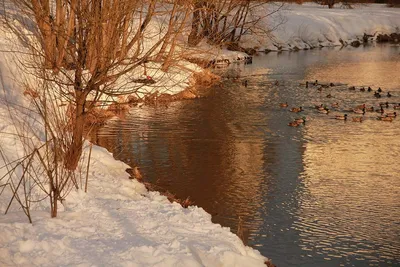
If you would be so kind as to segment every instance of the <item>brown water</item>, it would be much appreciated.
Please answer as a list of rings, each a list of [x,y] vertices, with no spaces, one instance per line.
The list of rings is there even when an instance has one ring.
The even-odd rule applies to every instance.
[[[338,121],[331,118],[362,102],[377,107],[379,102],[400,102],[400,47],[379,46],[354,49],[328,49],[294,52],[273,53],[254,58],[253,65],[236,66],[249,81],[247,89],[238,81],[226,81],[223,88],[215,88],[211,96],[205,99],[173,103],[168,106],[133,108],[125,119],[113,121],[97,132],[97,142],[112,151],[115,157],[132,165],[139,165],[146,179],[163,187],[184,199],[188,197],[213,215],[213,221],[229,227],[236,232],[239,215],[243,220],[249,245],[255,247],[280,267],[291,266],[400,266],[400,117],[389,123],[376,120],[377,113],[364,114],[365,121],[361,123]],[[307,89],[298,82],[314,80],[371,86],[375,89],[379,86],[392,93],[394,97],[375,99],[372,93],[347,90],[347,86],[337,86],[325,89],[320,93],[314,88]],[[318,113],[312,108],[315,104],[339,102],[340,108],[328,115]],[[278,103],[287,101],[291,106],[302,106],[306,109],[300,116],[279,107]],[[286,126],[290,119],[306,115],[307,121],[304,126],[293,128]],[[330,93],[334,98],[325,98]],[[273,84],[276,79],[280,85]]]

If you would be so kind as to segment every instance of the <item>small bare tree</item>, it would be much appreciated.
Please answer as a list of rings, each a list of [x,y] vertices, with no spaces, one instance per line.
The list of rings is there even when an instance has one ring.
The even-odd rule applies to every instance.
[[[251,33],[263,34],[268,35],[272,29],[268,28],[263,28],[259,26],[261,21],[267,17],[279,11],[285,5],[281,3],[267,13],[258,13],[257,11],[261,6],[265,5],[265,1],[239,0],[215,0],[211,1],[195,0],[192,5],[193,11],[191,30],[187,40],[190,46],[195,46],[201,42],[201,40],[206,39],[208,43],[215,45],[228,45],[237,44],[241,39],[243,35]]]
[[[59,96],[70,104],[72,141],[65,154],[67,159],[65,167],[70,170],[75,170],[82,152],[84,126],[86,121],[88,112],[93,109],[97,102],[106,97],[114,97],[135,92],[142,84],[131,83],[122,90],[117,85],[121,78],[126,77],[135,70],[142,69],[146,63],[152,61],[164,63],[164,69],[171,65],[171,58],[176,58],[176,39],[188,16],[189,9],[185,6],[184,2],[172,1],[165,3],[154,0],[35,0],[13,0],[27,19],[34,18],[29,24],[25,22],[25,26],[30,25],[32,36],[26,38],[24,32],[29,27],[17,27],[8,19],[8,24],[34,53],[36,63],[30,66],[36,70],[35,75],[43,81],[49,84],[48,87],[57,91]]]

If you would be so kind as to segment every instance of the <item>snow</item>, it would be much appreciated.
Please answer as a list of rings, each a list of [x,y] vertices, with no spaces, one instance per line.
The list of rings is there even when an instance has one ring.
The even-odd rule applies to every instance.
[[[264,17],[259,23],[257,29],[241,37],[240,46],[244,48],[249,48],[261,52],[310,49],[312,48],[342,46],[350,45],[352,41],[358,40],[362,43],[364,34],[372,35],[372,42],[380,34],[400,33],[400,8],[390,8],[383,4],[356,4],[353,9],[348,9],[342,8],[340,3],[336,4],[333,9],[313,3],[308,2],[301,5],[288,3],[284,4],[277,2],[263,4],[262,6],[258,5],[254,15],[255,18]],[[244,52],[230,51],[224,48],[211,47],[202,42],[195,48],[199,50],[207,51],[207,53],[202,55],[194,52],[192,56],[196,58],[212,60],[216,60],[216,66],[220,65],[225,66],[231,63],[243,62],[248,55]],[[267,14],[273,14],[269,16],[263,17]]]
[[[88,193],[84,192],[80,189],[73,189],[60,206],[57,218],[50,218],[49,200],[31,204],[32,225],[15,201],[6,215],[4,213],[11,197],[11,192],[6,179],[0,179],[0,266],[175,266],[189,267],[206,266],[263,266],[266,259],[258,251],[244,245],[240,239],[228,229],[211,222],[211,215],[195,205],[185,209],[176,203],[171,203],[157,192],[149,192],[144,185],[135,180],[131,180],[125,170],[130,167],[122,162],[115,160],[111,154],[102,147],[93,146],[88,183]],[[12,46],[18,44],[17,39],[0,27],[0,142],[1,150],[9,162],[21,157],[24,153],[24,147],[15,135],[22,132],[26,135],[22,128],[28,126],[22,123],[29,119],[29,125],[35,128],[36,141],[44,136],[42,126],[33,113],[29,111],[31,103],[23,94],[22,82],[34,83],[34,79],[20,70],[14,54],[6,51],[24,48]],[[156,72],[157,66],[150,66],[149,74],[158,79],[162,88],[173,87],[171,92],[178,92],[190,83],[188,74],[199,67],[185,62],[183,68],[175,67],[167,73]],[[6,174],[8,168],[0,168],[1,178]],[[88,143],[86,143],[84,154],[88,154]],[[22,124],[12,124],[21,118]],[[4,165],[2,157],[0,157],[0,167]],[[142,90],[151,90],[143,86]],[[78,181],[83,189],[82,181]],[[6,104],[10,104],[10,110]]]
[[[157,192],[148,192],[144,186],[135,180],[128,179],[129,175],[124,170],[130,166],[113,159],[112,155],[103,148],[93,146],[89,184],[89,189],[87,193],[78,190],[71,193],[64,204],[64,211],[55,219],[50,219],[47,211],[33,211],[34,225],[27,223],[21,212],[15,211],[7,215],[0,215],[0,227],[2,231],[0,238],[0,266],[32,265],[36,266],[91,266],[95,265],[110,266],[262,266],[265,259],[259,252],[243,245],[239,238],[227,229],[211,222],[211,216],[201,208],[193,206],[185,209],[176,203],[171,203]]]
[[[282,50],[308,49],[310,48],[332,46],[340,46],[343,44],[349,44],[356,39],[361,40],[364,33],[376,36],[380,33],[385,34],[396,33],[400,33],[400,8],[390,8],[383,4],[368,4],[364,5],[358,4],[352,9],[341,8],[341,4],[336,4],[333,9],[312,3],[305,3],[301,5],[295,4],[288,4],[279,12],[261,22],[261,28],[276,27],[278,28],[272,32],[272,38],[250,35],[244,36],[242,45],[245,47],[255,47],[260,51],[269,50],[273,51]],[[270,4],[266,4],[259,9],[260,15],[277,8]]]
[[[4,181],[0,179],[0,204],[0,266],[204,266],[263,266],[266,259],[258,251],[244,245],[238,237],[225,228],[211,222],[211,216],[201,208],[193,206],[186,209],[175,203],[171,203],[157,192],[148,192],[143,185],[135,180],[131,180],[125,170],[130,166],[114,159],[111,154],[102,148],[93,145],[88,192],[73,189],[62,204],[57,218],[50,218],[48,201],[34,204],[32,208],[33,224],[29,224],[26,217],[17,205],[12,205],[11,210],[7,215],[3,215],[8,203],[10,192]],[[285,17],[286,23],[278,27],[272,40],[250,35],[243,38],[244,46],[272,50],[297,48],[302,49],[321,46],[334,46],[360,38],[363,34],[388,33],[399,31],[400,25],[400,10],[387,8],[381,5],[360,6],[353,10],[336,8],[332,10],[308,3],[303,5],[290,5],[278,15]],[[29,112],[30,102],[23,96],[20,82],[14,78],[24,78],[17,66],[17,62],[12,53],[5,52],[13,49],[16,39],[0,28],[0,94],[2,101],[0,107],[0,143],[9,160],[15,159],[23,154],[22,144],[12,136],[19,131],[18,126],[14,126],[8,109],[4,101],[8,101],[19,107],[20,117]],[[190,84],[190,74],[200,68],[187,62],[179,66],[174,66],[167,74],[158,70],[160,66],[154,63],[149,64],[146,74],[159,81],[158,88],[145,85],[137,92],[141,96],[147,93],[168,88],[172,94],[180,91]],[[217,60],[242,61],[246,57],[245,53],[211,48],[213,57]],[[139,69],[132,76],[141,78],[145,70]],[[36,134],[41,135],[40,124],[36,125],[32,116],[32,125],[37,128]],[[266,5],[258,11],[265,12],[270,7]],[[268,27],[271,17],[262,22]],[[1,178],[6,171],[3,167],[0,171]],[[120,81],[120,85],[124,86],[128,82]],[[276,17],[277,22],[282,17]],[[86,143],[85,154],[88,148]],[[129,77],[123,77],[128,81]]]
[[[243,246],[238,238],[222,227],[211,223],[211,216],[195,206],[185,210],[178,204],[171,204],[162,196],[155,192],[147,192],[143,185],[133,180],[128,180],[128,174],[124,171],[128,166],[116,160],[103,148],[94,147],[88,193],[73,191],[64,204],[64,211],[55,219],[50,219],[48,213],[37,211],[33,213],[34,219],[33,226],[23,221],[27,220],[18,212],[0,216],[0,225],[2,232],[0,239],[0,266],[9,266],[29,264],[44,266],[62,266],[75,265],[86,266],[95,264],[121,266],[242,266],[246,262],[253,266],[262,266],[263,257],[251,249]]]

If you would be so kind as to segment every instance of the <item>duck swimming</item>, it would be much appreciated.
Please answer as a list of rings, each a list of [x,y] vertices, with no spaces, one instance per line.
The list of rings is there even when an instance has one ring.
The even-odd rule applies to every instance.
[[[302,107],[300,106],[299,108],[295,107],[290,110],[292,112],[298,113],[299,112],[303,111]]]
[[[295,127],[299,126],[299,123],[295,121],[288,123],[288,126]]]
[[[365,107],[362,109],[353,109],[353,112],[357,114],[365,114],[365,109],[366,111]]]
[[[391,113],[386,113],[387,118],[388,117],[392,117],[393,118],[397,116],[397,113],[395,112]]]
[[[392,96],[389,91],[387,94],[387,97],[391,97]]]
[[[347,114],[343,114],[345,115],[336,115],[335,119],[338,120],[347,120]]]
[[[339,103],[337,102],[333,103],[331,105],[332,108],[338,108],[339,107]]]
[[[393,120],[393,118],[391,117],[378,117],[378,120],[385,121],[387,121],[392,122]]]
[[[362,109],[366,108],[366,104],[364,102],[364,104],[356,106],[355,109]]]
[[[387,109],[389,107],[389,103],[387,102],[382,102],[378,104],[382,107],[385,106]]]
[[[377,109],[376,112],[379,113],[383,114],[385,112],[382,106],[380,106],[380,109]]]
[[[306,121],[306,117],[301,117],[303,118],[298,118],[294,120],[295,122],[300,123],[305,123]]]
[[[329,113],[329,109],[325,108],[324,109],[318,110],[318,112],[324,114],[328,114]]]
[[[370,87],[368,87],[367,91],[370,92],[372,91],[372,88]]]
[[[288,103],[286,102],[284,103],[280,103],[280,107],[288,107]]]
[[[379,87],[377,91],[377,92],[381,93],[379,92],[382,92],[382,89]]]

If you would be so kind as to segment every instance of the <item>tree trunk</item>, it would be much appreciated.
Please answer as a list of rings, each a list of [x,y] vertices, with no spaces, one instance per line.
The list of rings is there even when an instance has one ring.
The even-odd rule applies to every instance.
[[[196,3],[194,9],[192,20],[191,31],[188,37],[188,42],[189,46],[195,46],[201,42],[202,37],[199,33],[200,21],[200,10],[202,6],[203,5],[199,2],[201,1],[196,1]]]
[[[32,0],[32,6],[37,24],[41,35],[41,39],[42,45],[44,52],[44,63],[46,69],[52,69],[55,65],[55,58],[56,44],[55,35],[53,31],[53,19],[50,14],[50,5],[48,0],[43,1],[39,2],[38,0]]]
[[[75,170],[79,162],[82,153],[83,141],[83,136],[85,120],[85,112],[84,107],[86,100],[86,94],[81,91],[75,91],[76,95],[76,105],[75,116],[73,124],[73,128],[72,143],[66,154],[65,167],[69,170]]]
[[[55,189],[52,193],[52,195],[50,196],[52,200],[51,207],[51,217],[53,218],[57,217],[57,213],[58,209],[57,203],[58,195],[56,190]]]

